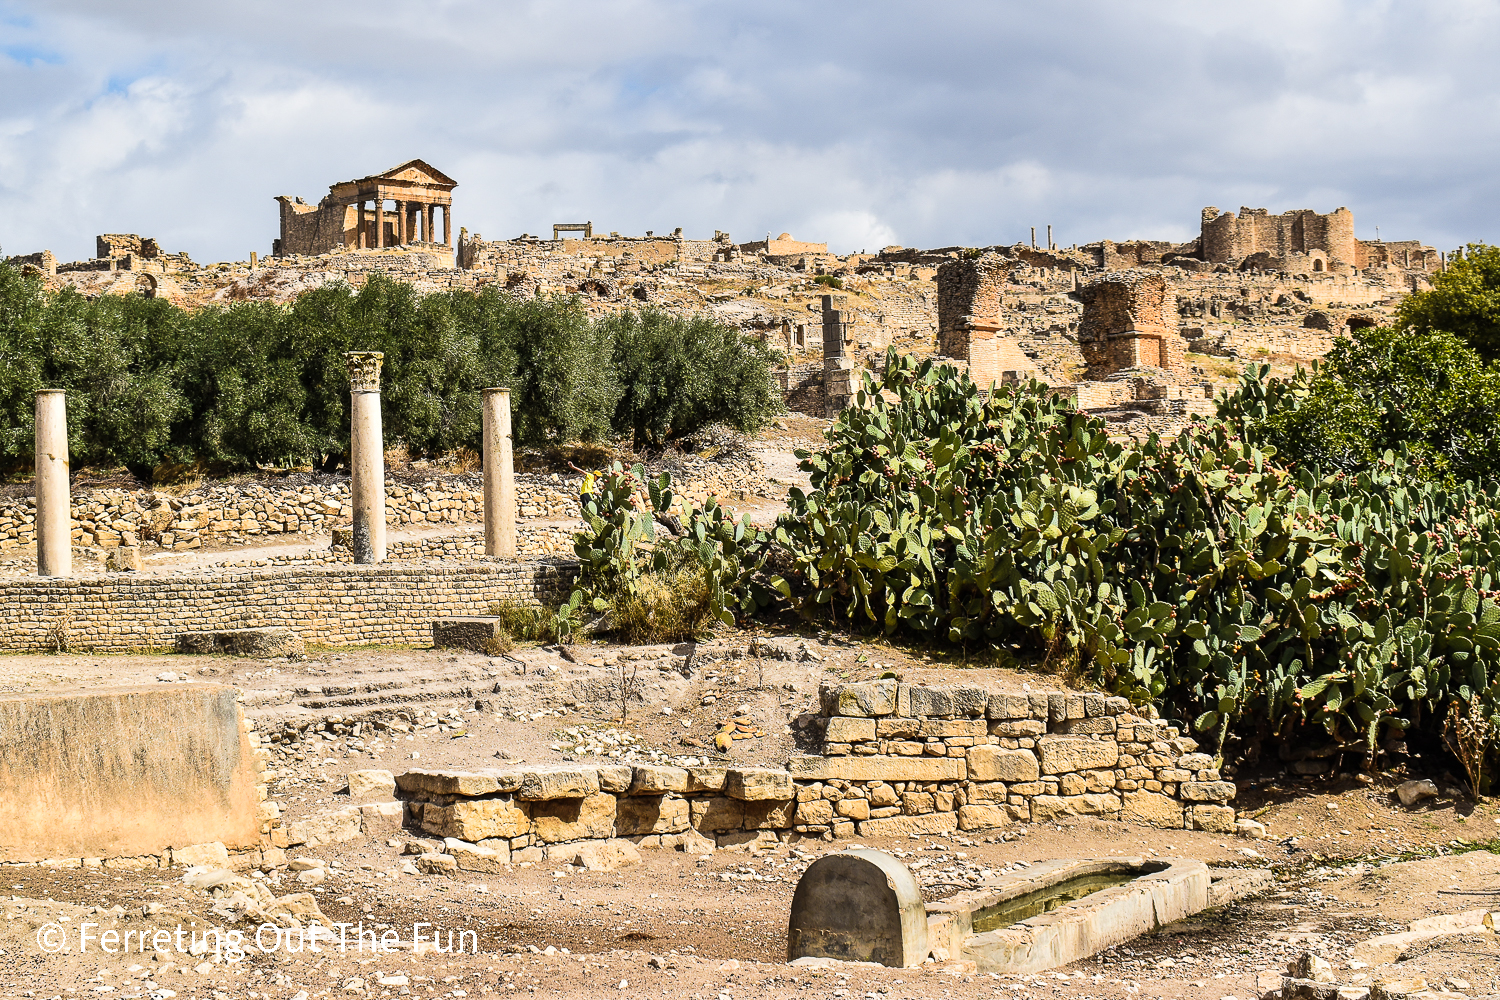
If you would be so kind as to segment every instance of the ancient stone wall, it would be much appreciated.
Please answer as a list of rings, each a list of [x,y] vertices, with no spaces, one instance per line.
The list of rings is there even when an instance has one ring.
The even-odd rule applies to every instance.
[[[1358,265],[1352,212],[1342,207],[1327,215],[1308,210],[1295,210],[1272,216],[1264,208],[1241,208],[1238,217],[1232,211],[1219,214],[1217,208],[1210,206],[1202,210],[1200,244],[1203,259],[1214,262],[1240,262],[1257,255],[1264,257],[1253,266],[1291,271],[1331,271],[1348,274]],[[1324,262],[1323,266],[1309,266],[1315,261]]]
[[[865,838],[985,830],[1020,822],[1046,822],[1072,816],[1093,816],[1170,829],[1234,830],[1233,784],[1221,779],[1212,759],[1176,728],[1134,714],[1124,698],[1049,692],[1004,694],[966,686],[924,687],[890,680],[823,686],[822,715],[809,723],[824,733],[823,755],[793,757],[784,768],[602,764],[569,764],[462,771],[412,771],[396,778],[409,826],[446,839],[458,865],[544,859],[579,841],[623,836],[645,847],[690,846],[696,837],[727,845],[768,837]]]
[[[123,652],[172,646],[181,632],[288,626],[307,642],[331,645],[398,644],[429,645],[432,618],[483,614],[490,603],[504,599],[555,604],[563,598],[577,570],[572,563],[474,558],[462,564],[421,563],[236,570],[167,576],[115,574],[87,578],[0,580],[0,646],[13,651],[49,651],[61,645],[76,651]]]
[[[1135,271],[1110,273],[1080,289],[1079,296],[1085,301],[1078,334],[1085,361],[1100,374],[1136,367],[1178,368],[1183,365],[1186,344],[1175,331],[1175,316],[1169,328],[1165,309],[1167,305],[1167,282],[1161,274]]]

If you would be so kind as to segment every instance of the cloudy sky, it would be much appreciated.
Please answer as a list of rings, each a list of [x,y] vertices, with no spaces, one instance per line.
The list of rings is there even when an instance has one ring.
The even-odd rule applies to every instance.
[[[330,185],[421,156],[456,179],[454,223],[497,239],[580,219],[630,235],[682,227],[691,238],[726,230],[740,241],[789,230],[796,238],[829,240],[836,250],[1013,242],[1050,222],[1061,244],[1108,238],[1190,239],[1203,205],[1354,210],[1359,237],[1416,238],[1440,247],[1497,239],[1500,6],[1491,0],[1218,3],[1201,0],[959,0],[824,2],[697,0],[425,0],[259,0],[0,2],[0,247],[8,254],[51,248],[63,261],[91,256],[96,232],[139,232],[202,261],[245,258],[277,236],[276,194],[320,198]]]

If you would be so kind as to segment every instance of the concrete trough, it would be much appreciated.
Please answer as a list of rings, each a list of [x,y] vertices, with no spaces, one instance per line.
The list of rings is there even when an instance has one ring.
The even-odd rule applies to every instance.
[[[1211,873],[1201,860],[1132,858],[1053,860],[992,880],[989,884],[928,905],[928,937],[933,950],[945,946],[950,956],[974,961],[980,973],[1034,973],[1069,964],[1209,908]],[[1011,906],[1054,897],[1060,889],[1065,895],[1053,908],[989,930],[996,912]],[[1069,901],[1065,897],[1070,886],[1090,889],[1091,883],[1103,886]],[[1022,905],[1022,913],[1038,908]]]
[[[827,856],[810,866],[796,889],[789,922],[788,959],[823,958],[850,961],[872,961],[892,967],[916,966],[928,958],[974,960],[978,973],[1034,973],[1066,965],[1189,916],[1210,907],[1212,874],[1205,864],[1197,860],[1128,858],[1054,860],[990,880],[987,884],[923,906],[918,885],[905,865],[883,852],[859,849]]]

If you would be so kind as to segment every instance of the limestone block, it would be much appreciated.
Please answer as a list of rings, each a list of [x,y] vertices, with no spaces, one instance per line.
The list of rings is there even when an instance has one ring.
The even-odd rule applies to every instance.
[[[1117,728],[1115,718],[1108,716],[1097,716],[1095,717],[1072,718],[1057,724],[1054,728],[1054,733],[1061,735],[1115,734]]]
[[[1019,719],[1021,720],[991,722],[987,728],[989,735],[1004,738],[1028,738],[1041,736],[1047,732],[1047,724],[1041,720],[1031,719]]]
[[[745,802],[743,824],[745,829],[778,830],[791,826],[798,804],[795,800],[758,800]]]
[[[631,796],[645,795],[660,795],[671,792],[684,793],[688,790],[689,777],[686,768],[652,765],[639,765],[634,768],[633,779],[628,792]]]
[[[966,831],[983,830],[1007,825],[1010,821],[1008,810],[1003,805],[970,804],[958,807],[957,814],[959,829]]]
[[[142,564],[139,548],[134,545],[123,545],[110,551],[106,556],[105,569],[111,572],[129,572],[138,571],[142,568]]]
[[[609,839],[549,850],[549,860],[555,860],[591,871],[613,871],[623,867],[640,863],[642,859],[635,845],[626,840]]]
[[[425,797],[433,795],[471,797],[479,797],[499,792],[514,792],[520,788],[523,772],[513,769],[489,769],[480,771],[435,771],[417,770],[409,771],[395,778],[397,788],[408,795]]]
[[[822,799],[799,803],[795,815],[795,823],[809,825],[831,823],[835,812],[833,803]]]
[[[787,771],[768,768],[728,769],[726,776],[725,791],[730,797],[747,801],[775,800],[780,801],[794,799],[796,795],[791,776]]]
[[[481,652],[494,640],[508,637],[498,618],[473,616],[436,619],[431,622],[431,641],[435,648],[458,648]]]
[[[347,777],[350,797],[354,799],[363,799],[377,797],[383,800],[391,800],[397,791],[394,775],[389,770],[375,769],[348,772]]]
[[[450,855],[438,853],[426,853],[418,856],[415,863],[419,873],[431,875],[454,875],[458,870],[457,860]]]
[[[1027,782],[1037,780],[1040,772],[1037,758],[1030,751],[1005,749],[992,745],[982,745],[969,748],[966,757],[969,780],[980,782]]]
[[[554,799],[538,802],[532,806],[532,835],[546,844],[585,839],[605,839],[613,836],[616,810],[616,796],[603,793],[593,793],[580,798]]]
[[[1189,753],[1181,755],[1175,762],[1175,766],[1180,769],[1194,771],[1214,768],[1214,760],[1209,754],[1195,753]]]
[[[1121,819],[1128,823],[1166,829],[1180,829],[1184,827],[1184,808],[1181,802],[1163,794],[1143,791],[1123,793],[1123,807]]]
[[[997,694],[989,695],[986,705],[985,717],[990,720],[1001,721],[1027,719],[1031,717],[1029,697],[1025,694]]]
[[[790,758],[788,770],[791,776],[800,781],[822,781],[835,780],[858,781],[959,781],[968,777],[964,758],[930,757],[908,757],[873,755],[833,758],[806,756]]]
[[[1032,800],[1032,818],[1034,822],[1048,822],[1064,816],[1109,816],[1118,813],[1122,806],[1120,798],[1112,793],[1094,793],[1069,796],[1039,795]]]
[[[871,741],[876,738],[876,720],[869,718],[857,718],[838,716],[827,719],[824,738],[826,742],[841,743],[850,743]]]
[[[304,641],[291,628],[271,627],[179,634],[176,643],[179,652],[193,654],[210,654],[217,653],[269,658],[299,655],[305,652]]]
[[[528,806],[508,798],[494,798],[478,800],[461,800],[447,806],[439,806],[429,803],[422,810],[419,822],[422,830],[437,836],[450,836],[471,842],[500,837],[519,837],[531,831],[531,816]]]
[[[596,767],[600,791],[615,794],[623,794],[628,792],[633,780],[633,766],[620,764],[601,764]]]
[[[1192,802],[1226,802],[1233,798],[1236,792],[1235,784],[1226,781],[1206,782],[1184,781],[1179,788],[1179,794],[1184,800]]]
[[[403,826],[403,804],[395,801],[362,804],[358,807],[361,833],[367,837],[382,837],[395,835],[401,831]]]
[[[206,844],[192,845],[172,849],[172,865],[178,867],[207,866],[220,869],[228,868],[229,862],[227,848],[223,843],[215,842]]]
[[[1235,812],[1233,807],[1201,804],[1188,807],[1188,819],[1193,829],[1216,833],[1235,833]]]
[[[689,826],[689,807],[686,799],[667,796],[634,796],[620,799],[616,806],[616,828],[619,836],[636,836],[684,832]]]
[[[870,804],[868,800],[847,798],[836,803],[835,810],[839,815],[854,821],[862,821],[870,817]]]
[[[958,827],[957,813],[947,812],[913,816],[900,815],[886,818],[866,820],[858,824],[859,836],[863,838],[888,836],[905,838],[911,834],[931,834],[955,831]]]
[[[313,846],[352,840],[361,836],[361,817],[358,807],[349,807],[345,809],[316,814],[287,826],[289,844]]]
[[[1045,736],[1038,740],[1041,773],[1054,775],[1071,772],[1114,767],[1118,759],[1118,744],[1112,740],[1094,740],[1080,737],[1058,736]]]
[[[691,827],[703,832],[717,832],[740,829],[744,821],[745,805],[743,801],[724,796],[711,798],[690,800]]]
[[[1007,786],[1000,782],[976,782],[967,786],[966,796],[969,802],[980,803],[990,802],[1001,803],[1007,801]]]
[[[838,685],[824,685],[819,688],[824,716],[874,717],[894,714],[896,710],[898,681],[893,680],[880,680]]]
[[[721,792],[724,788],[727,775],[727,769],[722,767],[692,767],[688,769],[688,793]]]
[[[927,739],[982,738],[988,735],[986,722],[981,719],[923,719],[890,717],[875,720],[877,739]]]
[[[453,838],[445,838],[444,845],[445,853],[454,858],[459,870],[483,873],[502,874],[507,873],[510,854],[508,844],[501,849],[477,845]]]
[[[524,774],[518,794],[519,798],[529,801],[545,801],[563,799],[580,799],[599,793],[601,789],[598,772],[596,768],[561,765],[555,765],[528,771]]]

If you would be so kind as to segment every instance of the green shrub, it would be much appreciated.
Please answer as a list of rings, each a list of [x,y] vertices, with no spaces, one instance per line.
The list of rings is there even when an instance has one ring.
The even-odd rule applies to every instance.
[[[823,286],[841,290],[845,287],[841,277],[832,275],[821,274],[817,275],[812,279],[814,283]]]

